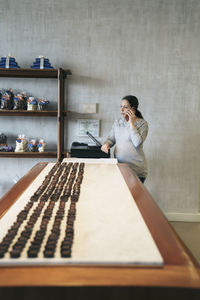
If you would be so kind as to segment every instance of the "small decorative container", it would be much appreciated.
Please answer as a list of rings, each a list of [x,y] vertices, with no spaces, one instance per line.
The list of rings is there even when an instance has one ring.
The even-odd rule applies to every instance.
[[[33,97],[29,97],[27,100],[27,110],[31,110],[34,111],[38,109],[38,103],[37,99]]]
[[[3,133],[1,133],[0,136],[0,152],[14,152],[14,148],[12,146],[8,146],[7,141],[7,136]]]
[[[39,101],[38,106],[39,110],[47,110],[47,107],[50,102],[51,101],[49,101],[45,99],[39,99]]]
[[[40,56],[34,60],[36,61],[32,63],[34,64],[30,67],[33,69],[53,69],[53,68],[50,63],[48,58],[45,58],[44,56]]]
[[[26,152],[28,149],[28,142],[24,134],[20,134],[19,136],[18,134],[18,137],[16,141],[16,145],[15,152]]]
[[[0,136],[0,145],[6,145],[7,143],[7,136],[3,133],[1,133]]]
[[[26,99],[23,94],[19,94],[15,96],[14,99],[14,105],[13,110],[26,110],[27,108],[27,103]]]
[[[15,60],[15,58],[14,58],[9,55],[6,57],[1,57],[0,64],[0,68],[20,68]]]
[[[44,152],[45,150],[46,144],[43,139],[40,139],[38,145],[38,151],[40,152]]]
[[[29,151],[33,152],[37,152],[38,151],[36,139],[33,139],[29,142],[28,147]]]
[[[14,105],[14,99],[13,101],[14,95],[12,89],[8,89],[10,90],[6,90],[6,91],[3,95],[1,99],[1,107],[0,107],[3,111],[4,109],[7,110],[12,110]]]

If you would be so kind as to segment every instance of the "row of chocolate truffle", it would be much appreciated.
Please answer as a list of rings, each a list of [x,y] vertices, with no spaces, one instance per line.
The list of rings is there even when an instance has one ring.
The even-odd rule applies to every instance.
[[[77,201],[77,189],[80,188],[80,183],[82,180],[84,164],[80,165],[78,176],[75,181],[75,174],[77,170],[78,164],[63,164],[57,163],[45,178],[41,185],[31,198],[31,199],[25,208],[17,215],[17,220],[10,229],[0,245],[0,257],[3,257],[7,251],[21,224],[26,218],[34,202],[40,199],[37,206],[32,213],[25,227],[20,236],[12,247],[9,255],[13,258],[17,258],[19,257],[32,233],[33,227],[40,215],[47,199],[50,195],[50,201],[44,212],[39,230],[35,234],[27,253],[28,257],[37,257],[39,251],[45,235],[48,222],[50,220],[55,203],[64,192],[64,188],[62,192],[62,187],[65,187],[65,181],[67,186],[68,182],[73,179],[74,185],[72,192],[76,198],[76,200],[71,198],[72,201]],[[60,231],[60,224],[64,216],[65,204],[69,197],[60,198],[59,208],[57,211],[52,229],[44,249],[44,257],[53,257],[56,247],[57,241]],[[61,244],[61,257],[67,257],[71,256],[71,250],[73,239],[75,214],[76,210],[75,206],[75,202],[72,202],[68,213],[65,233],[65,237]],[[69,179],[66,181],[67,176],[72,165],[72,170]],[[48,190],[52,191],[50,192],[47,197]]]
[[[0,244],[0,257],[2,258],[7,251],[16,236],[19,229],[22,224],[26,219],[29,212],[33,205],[33,201],[29,201],[27,205],[25,207],[18,215],[16,219],[16,220],[8,231],[7,233]],[[32,230],[34,225],[39,217],[40,213],[39,213],[43,207],[45,203],[41,201],[38,206],[29,218],[27,225],[26,224],[28,230],[28,228]],[[22,244],[21,237],[15,244],[10,252],[10,257],[15,258],[19,257],[25,245],[24,242],[27,241],[27,235]],[[49,182],[47,184],[47,179],[46,182],[44,179],[44,181],[40,187],[37,189],[41,191],[41,193],[42,193],[44,189],[48,186]],[[49,173],[52,174],[52,172],[56,172],[57,168],[58,168],[58,164],[56,164]],[[45,182],[45,186],[43,183]],[[26,236],[26,232],[25,230],[25,234]]]
[[[21,234],[17,241],[12,247],[10,254],[11,258],[16,258],[20,257],[20,255],[25,246],[26,243],[32,231],[34,225],[39,217],[41,211],[45,203],[41,201],[31,215],[24,230]],[[27,205],[25,207],[18,215],[15,222],[14,223],[8,231],[7,233],[0,244],[0,257],[2,258],[6,252],[7,252],[19,229],[22,224],[26,219],[33,205],[33,201],[29,201]],[[48,186],[49,182],[48,183],[44,180],[42,184],[39,188],[41,192]],[[55,164],[55,165],[49,173],[51,174],[55,172],[58,168],[60,164]],[[43,184],[45,181],[45,185]]]
[[[71,200],[70,207],[68,211],[67,220],[67,225],[64,238],[61,244],[61,256],[64,257],[71,257],[72,253],[72,247],[74,239],[74,224],[76,216],[76,203],[79,199],[80,193],[80,185],[82,181],[83,177],[84,167],[84,163],[75,163],[72,172],[74,177],[73,178],[74,183],[72,189],[72,193],[70,198]],[[75,178],[75,174],[74,174],[77,170],[78,164],[79,166],[78,174]]]

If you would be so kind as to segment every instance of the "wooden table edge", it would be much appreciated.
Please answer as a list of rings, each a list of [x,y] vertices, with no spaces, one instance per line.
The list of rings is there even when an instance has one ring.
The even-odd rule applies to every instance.
[[[199,270],[191,267],[175,266],[167,266],[158,269],[152,268],[119,267],[79,266],[69,266],[59,266],[9,267],[1,267],[0,272],[1,278],[0,283],[0,287],[19,286],[130,286],[161,287],[192,288],[196,288],[200,289]]]

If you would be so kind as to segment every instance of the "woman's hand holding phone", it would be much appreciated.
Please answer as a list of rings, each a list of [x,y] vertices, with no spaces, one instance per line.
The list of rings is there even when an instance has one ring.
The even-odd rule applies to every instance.
[[[136,119],[135,110],[133,109],[128,109],[127,112],[126,117],[125,117],[128,122],[129,122],[132,127],[134,127],[134,123]]]

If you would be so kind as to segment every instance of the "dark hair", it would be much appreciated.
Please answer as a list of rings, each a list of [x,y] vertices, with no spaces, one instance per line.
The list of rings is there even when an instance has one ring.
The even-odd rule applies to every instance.
[[[135,110],[135,114],[138,118],[142,118],[143,120],[143,117],[140,111],[138,110],[139,102],[137,98],[138,97],[136,97],[132,95],[128,95],[124,97],[123,96],[122,100],[127,100],[129,102],[130,106],[134,108]]]

